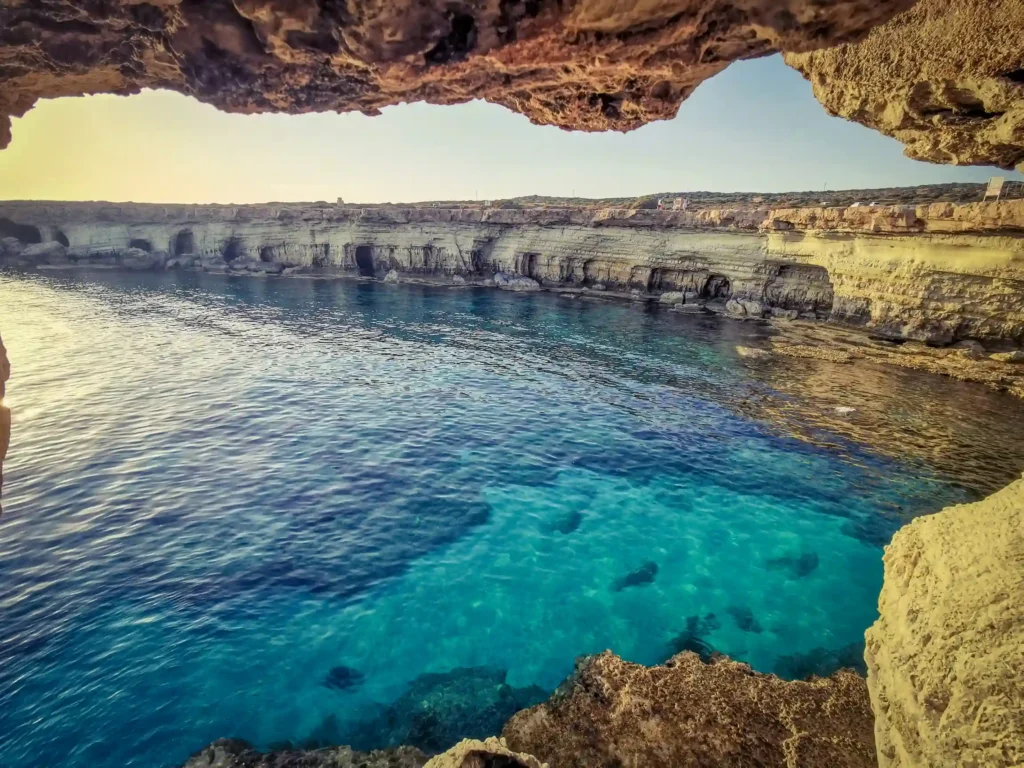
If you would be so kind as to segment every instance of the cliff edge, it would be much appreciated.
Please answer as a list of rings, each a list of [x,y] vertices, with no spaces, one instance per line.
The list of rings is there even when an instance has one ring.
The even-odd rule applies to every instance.
[[[937,514],[917,519],[897,532],[884,554],[885,578],[879,601],[880,617],[866,634],[869,691],[875,716],[875,734],[880,768],[971,766],[992,768],[1024,765],[1024,478],[980,502],[948,508]]]

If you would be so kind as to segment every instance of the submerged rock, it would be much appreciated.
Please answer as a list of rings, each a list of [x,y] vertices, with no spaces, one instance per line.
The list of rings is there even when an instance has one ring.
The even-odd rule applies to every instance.
[[[652,561],[647,561],[640,568],[613,582],[611,589],[615,592],[619,592],[625,589],[633,587],[643,586],[654,582],[659,569],[657,563]]]
[[[575,673],[548,702],[516,714],[502,731],[510,749],[534,755],[554,768],[657,768],[749,766],[768,768],[875,768],[871,710],[864,680],[845,670],[824,679],[791,682],[753,672],[749,666],[723,658],[707,665],[694,653],[681,653],[662,666],[647,667],[627,662],[608,652],[578,660]]]
[[[669,642],[669,658],[686,651],[696,653],[705,662],[709,662],[720,655],[713,646],[704,639],[705,635],[720,628],[721,624],[714,613],[709,613],[702,617],[696,615],[688,616],[686,623],[686,629]]]
[[[552,529],[562,534],[567,534],[575,532],[580,526],[584,518],[583,512],[579,510],[573,510],[552,525]]]
[[[780,557],[768,559],[765,564],[769,570],[787,570],[793,578],[803,578],[816,570],[819,565],[819,556],[812,552],[806,552],[799,555],[787,555]]]
[[[805,653],[798,653],[779,656],[775,664],[774,672],[785,679],[800,680],[812,677],[825,677],[841,669],[850,669],[861,675],[866,675],[867,670],[864,658],[864,642],[860,641],[835,649],[817,647]]]
[[[438,753],[464,738],[483,738],[498,734],[504,724],[515,712],[544,700],[549,693],[537,686],[517,688],[506,683],[507,671],[501,668],[481,666],[454,669],[443,673],[427,673],[416,678],[401,697],[373,717],[344,729],[335,737],[338,743],[347,743],[363,749],[382,746],[412,745],[430,754]]]
[[[727,610],[733,618],[737,627],[743,631],[758,634],[763,633],[763,628],[754,616],[752,610],[747,606],[730,606]]]
[[[364,677],[363,673],[353,668],[344,665],[340,665],[331,669],[324,679],[322,684],[326,687],[340,691],[345,691],[360,685],[364,682]]]

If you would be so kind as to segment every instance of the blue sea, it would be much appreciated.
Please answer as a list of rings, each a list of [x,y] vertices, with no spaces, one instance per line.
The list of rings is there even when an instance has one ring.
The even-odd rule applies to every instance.
[[[875,619],[883,544],[907,519],[991,492],[1024,467],[1020,402],[975,386],[912,371],[738,355],[736,345],[766,346],[766,326],[582,298],[355,281],[59,272],[0,276],[0,329],[14,368],[6,402],[14,416],[0,516],[0,762],[5,768],[175,766],[216,737],[241,737],[260,747],[354,741],[367,748],[405,737],[439,749],[446,739],[499,728],[502,717],[547,695],[571,672],[576,656],[608,649],[638,663],[659,663],[681,648],[724,653],[765,672],[797,677],[857,661],[864,630]],[[473,720],[498,695],[495,726]]]

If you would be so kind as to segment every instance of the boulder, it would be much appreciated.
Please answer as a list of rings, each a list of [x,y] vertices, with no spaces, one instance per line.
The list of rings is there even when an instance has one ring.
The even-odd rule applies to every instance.
[[[963,340],[954,344],[952,348],[958,351],[963,356],[975,360],[980,360],[987,357],[987,353],[983,345],[975,340]]]
[[[19,239],[12,237],[6,237],[0,240],[0,256],[10,257],[19,256],[25,250],[25,246]]]
[[[540,290],[541,285],[535,280],[526,276],[515,275],[499,272],[494,277],[494,283],[499,289],[519,292]]]
[[[62,264],[67,263],[67,248],[56,240],[28,246],[24,248],[19,256],[20,259],[32,265],[45,264]]]
[[[399,274],[397,270],[389,270],[385,275],[383,279],[384,283],[392,284],[396,284],[400,282],[400,278]]]
[[[466,283],[466,280],[460,275],[454,275],[451,280],[453,284],[458,285],[462,285]]]
[[[137,248],[130,248],[120,252],[120,262],[123,267],[131,270],[142,271],[155,269],[162,266],[166,254],[162,254],[158,252],[150,252]]]
[[[1009,352],[997,353],[990,355],[990,359],[997,362],[1010,363],[1024,363],[1024,350],[1019,349]]]
[[[737,317],[754,317],[758,318],[763,317],[765,310],[762,304],[758,301],[746,299],[732,298],[726,304],[725,309],[728,314]]]
[[[664,292],[659,298],[659,302],[663,304],[681,304],[685,303],[685,294],[682,292]]]
[[[772,307],[769,312],[773,318],[789,321],[796,320],[800,313],[796,310],[789,310],[777,307]]]
[[[742,357],[751,358],[766,358],[771,356],[771,352],[764,349],[747,347],[738,345],[735,349],[737,353]]]

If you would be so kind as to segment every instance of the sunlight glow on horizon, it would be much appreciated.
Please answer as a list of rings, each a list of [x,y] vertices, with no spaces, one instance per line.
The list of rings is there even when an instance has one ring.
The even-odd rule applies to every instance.
[[[243,204],[276,201],[413,202],[427,200],[501,199],[531,194],[588,197],[631,197],[662,192],[707,191],[771,192],[903,186],[960,181],[982,182],[994,174],[1024,181],[1024,175],[992,168],[931,165],[906,159],[898,142],[857,124],[827,115],[801,76],[775,56],[736,64],[698,88],[673,120],[654,123],[627,134],[567,132],[551,126],[538,126],[502,107],[479,101],[443,107],[418,103],[386,108],[378,118],[355,113],[229,115],[172,91],[147,91],[132,97],[105,95],[45,101],[14,123],[14,141],[0,156],[0,199],[91,200]]]

